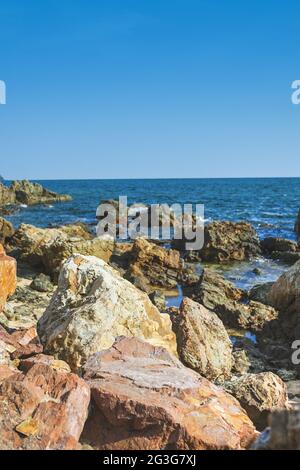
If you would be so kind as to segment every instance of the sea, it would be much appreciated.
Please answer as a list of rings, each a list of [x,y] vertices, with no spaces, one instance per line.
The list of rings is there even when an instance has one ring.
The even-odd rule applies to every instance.
[[[199,203],[205,206],[205,219],[206,223],[215,220],[246,221],[252,223],[261,238],[269,236],[283,237],[292,240],[296,240],[294,229],[295,220],[300,206],[300,178],[237,178],[235,179],[169,179],[65,180],[50,180],[36,181],[47,188],[56,192],[70,194],[73,201],[50,205],[20,206],[17,211],[7,218],[17,227],[22,223],[31,224],[42,227],[49,227],[81,221],[92,226],[96,223],[96,208],[102,200],[117,199],[121,196],[127,196],[129,204],[137,203],[148,204]],[[220,272],[239,287],[248,289],[256,284],[276,280],[281,273],[288,267],[279,262],[263,258],[259,258],[249,262],[241,262],[212,267]],[[180,294],[169,301],[175,305],[180,301]],[[255,268],[259,268],[260,275],[257,276]],[[200,264],[196,269],[202,269]]]

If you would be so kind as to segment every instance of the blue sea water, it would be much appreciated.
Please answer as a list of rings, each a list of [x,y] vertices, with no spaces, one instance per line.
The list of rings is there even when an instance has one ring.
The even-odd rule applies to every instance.
[[[175,179],[103,180],[61,180],[37,181],[46,187],[56,192],[70,194],[73,198],[71,202],[60,203],[49,206],[42,206],[20,207],[18,211],[8,218],[16,225],[27,223],[44,227],[80,221],[92,224],[96,222],[96,209],[102,199],[117,199],[120,195],[128,197],[128,203],[142,203],[146,204],[157,203],[201,203],[205,205],[205,219],[209,221],[214,220],[248,221],[256,228],[261,238],[268,236],[278,236],[295,240],[294,226],[296,215],[300,206],[300,178],[276,178],[246,179]],[[286,267],[269,260],[260,259],[250,263],[240,263],[220,268],[228,278],[232,280],[241,287],[248,287],[258,282],[257,276],[252,273],[252,269],[258,266],[262,272],[259,282],[276,279]]]

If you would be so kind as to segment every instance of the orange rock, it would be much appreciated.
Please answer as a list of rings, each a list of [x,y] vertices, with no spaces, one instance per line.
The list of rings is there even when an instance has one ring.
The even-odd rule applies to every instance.
[[[94,448],[105,450],[141,450],[170,449],[209,450],[240,449],[247,448],[257,436],[254,426],[236,399],[201,376],[183,365],[163,348],[153,346],[137,338],[128,338],[120,337],[110,349],[92,355],[84,367],[84,377],[91,387],[92,399],[91,412],[85,426],[81,442],[89,444]]]
[[[80,448],[79,439],[87,416],[90,397],[89,388],[85,382],[77,376],[73,374],[57,371],[47,365],[37,363],[32,366],[26,374],[20,372],[14,373],[2,365],[3,379],[0,383],[0,450],[70,450]]]
[[[0,311],[2,310],[5,304],[8,297],[13,294],[16,288],[16,281],[17,283],[16,274],[16,262],[13,258],[6,256],[3,246],[0,243]]]

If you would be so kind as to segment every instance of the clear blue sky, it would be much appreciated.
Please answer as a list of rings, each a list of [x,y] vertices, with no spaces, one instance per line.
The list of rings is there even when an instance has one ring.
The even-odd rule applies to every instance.
[[[86,178],[300,176],[300,106],[291,105],[291,82],[300,78],[300,4],[297,0],[27,0],[1,0],[0,55],[0,78],[7,84],[7,104],[0,107],[0,173],[7,178]]]

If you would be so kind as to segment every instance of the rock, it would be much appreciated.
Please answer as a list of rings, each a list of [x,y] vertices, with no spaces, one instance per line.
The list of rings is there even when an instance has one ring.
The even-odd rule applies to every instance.
[[[248,294],[250,300],[251,300],[262,303],[266,305],[268,305],[270,301],[269,300],[269,294],[272,287],[274,283],[272,282],[266,282],[268,283],[258,284],[251,288],[251,289]]]
[[[14,229],[12,224],[8,221],[1,217],[0,218],[0,243],[5,244],[8,239],[13,236],[14,232]]]
[[[0,312],[1,312],[6,302],[8,297],[14,293],[16,286],[17,279],[16,276],[16,262],[13,258],[6,256],[3,248],[0,243]]]
[[[7,378],[0,382],[0,450],[74,450],[80,448],[79,440],[87,415],[90,398],[89,388],[85,382],[76,375],[55,370],[48,365],[36,363],[26,373],[8,374]]]
[[[276,375],[271,372],[265,372],[257,374],[245,374],[239,377],[235,377],[231,381],[226,383],[225,388],[231,394],[239,401],[242,407],[259,430],[262,430],[266,427],[268,416],[271,411],[283,409],[287,408],[288,404],[287,388],[283,381]]]
[[[169,289],[177,288],[177,283],[183,269],[183,262],[180,258],[179,252],[175,250],[168,250],[148,241],[142,237],[135,240],[131,253],[131,260],[129,269],[126,274],[126,278],[131,281],[136,279],[140,280],[142,284],[150,288],[153,286]]]
[[[177,341],[177,348],[180,359],[187,366],[193,369],[206,378],[213,381],[222,381],[230,376],[232,365],[232,345],[225,328],[223,324],[216,314],[211,312],[201,305],[187,298],[183,298],[180,309],[178,327],[176,331]]]
[[[300,412],[299,408],[294,410],[288,410],[276,411],[271,414],[269,422],[270,427],[265,430],[258,438],[251,448],[254,450],[300,450]]]
[[[216,221],[205,226],[204,233],[204,245],[202,249],[196,252],[198,261],[220,262],[233,261],[240,261],[249,259],[259,255],[261,253],[260,242],[256,232],[252,225],[245,222],[238,222]]]
[[[235,350],[233,353],[233,365],[232,372],[237,375],[241,375],[245,374],[249,371],[251,364],[250,360],[249,359],[245,350]]]
[[[55,289],[51,281],[50,277],[42,273],[35,277],[30,285],[31,289],[35,290],[39,292],[51,292]]]
[[[42,204],[46,204],[58,202],[69,201],[72,199],[69,195],[58,194],[52,191],[46,189],[41,185],[37,183],[33,183],[26,180],[20,181],[13,181],[9,189],[14,192],[15,196],[16,202],[23,204],[29,205]]]
[[[264,329],[263,333],[265,337],[270,337],[277,338],[290,345],[294,339],[299,339],[300,335],[300,261],[299,261],[279,277],[270,290],[269,297],[269,301],[279,312],[278,320],[269,325]]]
[[[118,335],[131,336],[136,336],[146,340],[155,345],[164,346],[172,352],[176,354],[176,340],[171,328],[171,322],[168,315],[161,314],[151,302],[146,294],[140,291],[122,277],[102,260],[94,257],[77,255],[72,257],[64,263],[59,277],[58,288],[44,314],[38,324],[38,331],[46,352],[53,354],[64,360],[71,366],[72,370],[78,370],[91,354],[111,346]]]
[[[43,349],[41,344],[37,335],[36,329],[32,327],[27,330],[20,330],[10,333],[0,326],[0,340],[5,344],[6,350],[9,354],[11,360],[29,357],[35,354],[41,353]]]
[[[188,291],[184,290],[185,293],[208,309],[216,313],[225,325],[231,328],[238,328],[249,329],[254,331],[258,331],[262,329],[266,323],[277,318],[277,312],[271,307],[257,302],[251,301],[246,304],[245,301],[247,298],[246,293],[236,287],[231,283],[218,274],[213,271],[208,269],[204,269],[199,281],[193,287],[188,289]]]
[[[180,449],[184,450],[209,449],[239,449],[248,447],[256,434],[254,427],[247,416],[234,398],[193,371],[185,367],[163,348],[155,347],[136,338],[119,338],[110,349],[93,355],[84,366],[84,377],[90,386],[92,395],[92,408],[82,436],[82,442],[96,449],[123,450],[165,450]]]
[[[46,365],[50,367],[54,370],[62,372],[66,372],[67,373],[72,371],[69,366],[66,362],[56,359],[52,356],[43,354],[38,354],[33,356],[26,358],[21,359],[18,366],[21,371],[25,373],[29,371],[35,364],[42,364]]]
[[[0,183],[0,206],[3,206],[13,204],[16,202],[16,196],[14,192],[8,187]]]
[[[114,247],[114,241],[100,238],[91,238],[91,234],[86,231],[81,225],[65,226],[57,228],[47,229],[43,229],[28,225],[22,224],[13,237],[13,242],[19,250],[19,258],[20,260],[40,269],[51,276],[55,281],[57,279],[62,262],[73,254],[78,253],[95,256],[108,261],[112,254]]]
[[[273,259],[281,261],[287,264],[293,264],[300,259],[300,251],[297,243],[293,241],[281,238],[275,237],[268,237],[261,241],[261,244],[264,255],[265,254]]]
[[[154,306],[155,305],[158,309],[158,310],[162,312],[165,311],[166,307],[166,302],[165,295],[160,291],[153,291],[149,296],[150,299]]]

